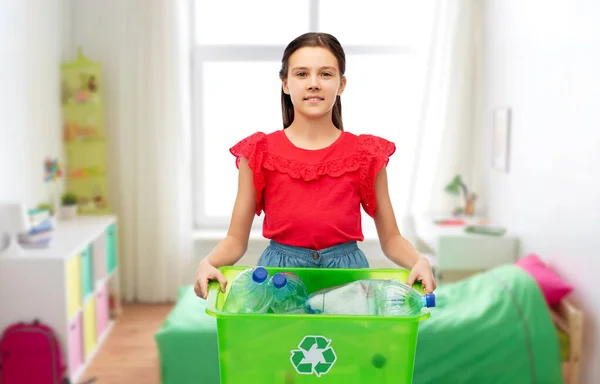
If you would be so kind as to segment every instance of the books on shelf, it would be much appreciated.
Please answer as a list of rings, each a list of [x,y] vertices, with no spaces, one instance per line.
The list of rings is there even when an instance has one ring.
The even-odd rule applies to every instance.
[[[40,248],[47,247],[50,243],[53,236],[55,225],[54,219],[48,210],[34,209],[28,211],[29,224],[26,231],[20,232],[17,236],[18,243],[24,248]]]

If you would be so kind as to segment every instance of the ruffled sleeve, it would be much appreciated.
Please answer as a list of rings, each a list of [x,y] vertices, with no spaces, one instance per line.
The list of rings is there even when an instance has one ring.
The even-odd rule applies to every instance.
[[[256,215],[260,215],[264,208],[263,192],[266,185],[265,178],[263,171],[263,163],[267,153],[267,145],[266,134],[261,132],[257,132],[237,142],[237,144],[230,148],[230,153],[236,157],[236,167],[239,168],[241,157],[247,158],[249,167],[253,173],[253,180],[256,191]]]
[[[388,164],[390,156],[394,154],[396,147],[394,143],[377,136],[364,134],[359,136],[359,150],[361,159],[360,176],[360,182],[361,204],[366,213],[370,216],[374,218],[377,207],[376,203],[375,182],[376,176],[381,169]]]

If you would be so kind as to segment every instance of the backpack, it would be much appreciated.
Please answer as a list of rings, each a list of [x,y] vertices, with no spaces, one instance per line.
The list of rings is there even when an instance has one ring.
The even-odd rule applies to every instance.
[[[0,340],[0,384],[64,384],[69,383],[66,373],[66,366],[63,360],[63,356],[59,340],[52,329],[36,320],[32,323],[18,323],[7,327]]]

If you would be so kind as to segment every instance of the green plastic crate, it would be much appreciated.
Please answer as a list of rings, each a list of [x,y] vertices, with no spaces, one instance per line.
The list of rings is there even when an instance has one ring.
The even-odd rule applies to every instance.
[[[221,293],[218,283],[210,282],[206,311],[210,315],[216,317],[218,338],[221,384],[255,383],[292,384],[317,383],[323,384],[336,383],[350,384],[357,383],[379,383],[410,384],[412,380],[419,321],[429,318],[429,311],[425,309],[416,317],[394,317],[292,314],[235,314],[222,312],[222,306],[234,278],[247,267],[236,266],[219,268],[229,282],[226,294]],[[405,282],[410,271],[402,269],[324,269],[302,268],[267,268],[270,277],[277,272],[286,271],[296,273],[305,283],[309,293],[322,289],[362,279],[394,279]],[[423,294],[422,286],[415,284],[415,288]]]

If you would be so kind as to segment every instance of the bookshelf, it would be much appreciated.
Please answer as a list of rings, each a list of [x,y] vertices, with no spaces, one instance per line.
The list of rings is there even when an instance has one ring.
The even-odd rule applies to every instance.
[[[121,310],[118,255],[117,218],[110,215],[96,216],[83,216],[67,221],[58,221],[49,247],[35,249],[24,249],[15,244],[13,251],[0,253],[0,333],[10,325],[19,322],[31,322],[36,319],[52,328],[58,337],[68,367],[67,374],[72,383],[77,383],[110,332]]]

